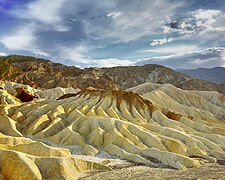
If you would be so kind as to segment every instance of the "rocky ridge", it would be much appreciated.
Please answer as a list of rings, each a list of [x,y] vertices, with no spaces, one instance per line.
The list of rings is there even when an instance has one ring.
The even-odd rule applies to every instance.
[[[0,67],[0,78],[4,81],[14,82],[29,85],[35,88],[47,88],[64,87],[62,88],[71,87],[75,89],[85,89],[89,87],[112,90],[124,90],[141,84],[150,82],[162,84],[168,83],[180,88],[190,90],[217,91],[225,94],[225,84],[218,84],[212,83],[202,80],[197,80],[178,72],[160,65],[150,64],[142,66],[119,67],[107,68],[88,68],[82,69],[72,66],[66,66],[58,63],[54,63],[48,60],[35,58],[34,57],[18,56],[13,55],[13,56],[2,57]]]

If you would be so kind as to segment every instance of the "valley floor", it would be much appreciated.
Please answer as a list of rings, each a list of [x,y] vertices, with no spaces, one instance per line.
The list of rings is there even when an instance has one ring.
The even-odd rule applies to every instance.
[[[224,180],[225,178],[225,164],[221,165],[212,163],[214,164],[208,164],[197,168],[193,168],[186,170],[178,170],[162,168],[155,168],[144,166],[136,166],[109,171],[105,172],[97,173],[93,173],[93,172],[90,174],[88,173],[79,178],[79,180],[103,180],[101,179],[108,180],[124,180],[122,179],[131,180],[136,180],[140,179],[143,180],[147,180],[151,179],[158,180],[162,179],[165,180],[179,179],[186,180],[196,180],[194,179],[203,180],[209,179],[220,180]]]

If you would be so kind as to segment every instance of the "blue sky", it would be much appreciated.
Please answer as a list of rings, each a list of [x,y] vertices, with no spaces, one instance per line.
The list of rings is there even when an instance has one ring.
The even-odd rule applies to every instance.
[[[204,67],[225,66],[225,0],[121,0],[42,0],[0,0],[0,55],[18,54],[35,56],[50,59],[56,62],[60,62],[64,64],[85,67],[95,66],[96,67],[126,65],[139,65],[149,63],[161,64],[173,68],[191,68]]]

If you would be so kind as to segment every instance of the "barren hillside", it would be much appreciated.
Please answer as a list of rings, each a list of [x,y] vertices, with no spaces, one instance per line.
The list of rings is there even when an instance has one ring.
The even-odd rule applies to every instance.
[[[201,80],[197,80],[168,68],[158,65],[151,64],[142,66],[119,67],[109,68],[90,68],[82,69],[72,66],[66,66],[58,63],[54,63],[48,60],[31,57],[21,56],[8,56],[0,58],[0,76],[1,80],[26,84],[36,88],[70,87],[82,89],[90,87],[112,90],[124,90],[141,84],[149,82],[163,84],[168,83],[180,88],[190,90],[216,91],[225,93],[225,84],[216,84]]]

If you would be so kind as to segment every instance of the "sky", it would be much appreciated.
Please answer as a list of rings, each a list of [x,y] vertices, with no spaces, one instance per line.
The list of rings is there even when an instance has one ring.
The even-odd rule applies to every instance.
[[[87,67],[101,67],[124,66],[149,64],[160,64],[174,69],[181,68],[192,68],[221,66],[225,67],[225,0],[103,0],[0,0],[0,56],[15,54],[34,56],[49,59],[53,61],[68,65],[74,65],[82,68]]]

